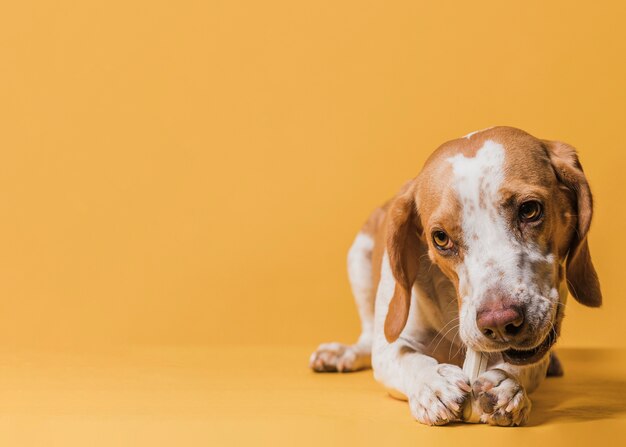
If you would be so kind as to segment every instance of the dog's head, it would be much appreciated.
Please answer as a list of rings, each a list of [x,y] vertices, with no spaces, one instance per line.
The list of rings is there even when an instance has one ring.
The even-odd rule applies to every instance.
[[[563,143],[538,139],[520,130],[507,127],[496,127],[445,143],[429,159],[421,172],[390,205],[387,250],[396,285],[385,324],[385,334],[389,341],[396,340],[406,323],[412,286],[421,275],[420,284],[428,284],[429,277],[419,256],[426,255],[449,278],[456,288],[459,311],[459,334],[466,345],[481,351],[501,351],[507,361],[518,364],[534,363],[544,356],[558,336],[566,298],[565,283],[576,300],[587,306],[598,307],[602,301],[598,279],[590,257],[587,238],[592,216],[592,195],[574,148]]]

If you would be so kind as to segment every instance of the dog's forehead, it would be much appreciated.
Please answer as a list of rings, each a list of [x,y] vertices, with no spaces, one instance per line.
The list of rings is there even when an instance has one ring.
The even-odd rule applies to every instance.
[[[495,127],[471,133],[464,137],[447,142],[438,148],[427,161],[418,179],[417,198],[421,212],[429,214],[440,208],[451,210],[459,207],[462,199],[459,195],[458,180],[463,179],[481,189],[485,189],[495,196],[502,185],[507,185],[513,188],[534,185],[548,185],[554,178],[548,155],[541,140],[519,129],[508,127]]]

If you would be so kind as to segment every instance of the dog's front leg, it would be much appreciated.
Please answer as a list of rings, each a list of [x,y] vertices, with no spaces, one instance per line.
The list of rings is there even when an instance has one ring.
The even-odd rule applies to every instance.
[[[419,352],[400,339],[393,343],[389,344],[382,340],[374,344],[373,359],[374,377],[385,386],[393,397],[407,399],[412,414],[419,422],[430,425],[441,425],[461,419],[463,405],[468,396],[471,389],[467,376],[458,366],[438,363],[435,359]]]
[[[492,368],[479,376],[472,385],[472,392],[482,413],[480,418],[482,422],[502,426],[513,426],[522,425],[527,422],[532,404],[528,396],[541,382],[545,377],[550,358],[546,356],[543,360],[535,364],[526,366],[517,366],[502,362],[497,364]]]
[[[422,423],[430,425],[440,425],[461,419],[464,404],[471,389],[469,379],[460,367],[449,364],[439,363],[434,357],[430,356],[433,334],[425,314],[419,311],[418,301],[422,295],[420,289],[414,288],[411,295],[410,311],[406,319],[406,324],[398,338],[390,343],[386,337],[384,327],[387,319],[390,301],[396,286],[387,255],[382,260],[381,276],[376,298],[374,337],[372,348],[372,365],[376,380],[382,383],[393,397],[408,400],[412,416]]]

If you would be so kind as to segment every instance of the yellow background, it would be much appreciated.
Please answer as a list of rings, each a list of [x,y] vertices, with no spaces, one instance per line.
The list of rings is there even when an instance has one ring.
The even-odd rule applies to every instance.
[[[591,249],[606,300],[601,310],[589,310],[570,302],[560,347],[624,347],[623,257],[626,250],[624,197],[626,73],[626,6],[620,1],[476,1],[472,2],[380,1],[76,1],[3,2],[0,11],[0,343],[12,352],[43,350],[96,353],[117,347],[170,345],[180,349],[242,345],[302,346],[292,367],[301,372],[308,352],[320,341],[355,339],[359,325],[345,273],[345,255],[353,237],[372,208],[389,198],[405,180],[415,175],[430,152],[444,141],[492,125],[514,125],[543,138],[560,139],[577,147],[595,195],[596,211],[591,233]]]

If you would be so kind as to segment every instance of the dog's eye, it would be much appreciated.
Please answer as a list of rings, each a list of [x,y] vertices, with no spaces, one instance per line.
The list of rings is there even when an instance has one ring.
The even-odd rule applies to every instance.
[[[437,230],[432,233],[432,239],[434,244],[438,249],[443,250],[448,250],[452,248],[453,244],[450,238],[445,232],[440,230]]]
[[[536,201],[527,201],[522,204],[519,209],[519,215],[520,221],[525,222],[534,222],[538,220],[542,217],[542,208],[540,203]]]

